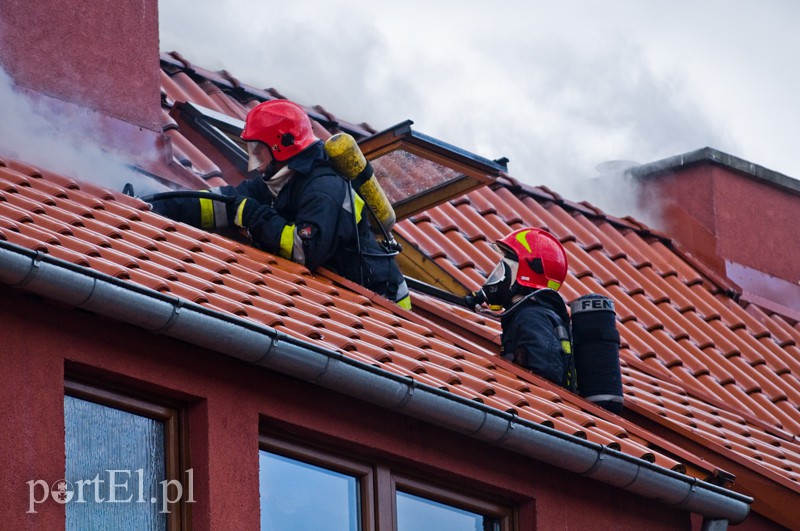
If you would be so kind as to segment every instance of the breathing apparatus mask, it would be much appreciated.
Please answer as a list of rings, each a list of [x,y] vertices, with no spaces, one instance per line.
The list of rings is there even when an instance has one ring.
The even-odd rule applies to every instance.
[[[285,162],[277,161],[273,156],[267,145],[257,141],[247,141],[248,159],[248,163],[247,172],[255,175],[259,175],[266,181],[272,180],[280,170],[286,166]]]
[[[491,311],[499,312],[510,303],[515,290],[514,291],[515,282],[519,265],[517,261],[505,255],[497,264],[486,280],[481,288],[480,292],[484,301],[488,304]]]

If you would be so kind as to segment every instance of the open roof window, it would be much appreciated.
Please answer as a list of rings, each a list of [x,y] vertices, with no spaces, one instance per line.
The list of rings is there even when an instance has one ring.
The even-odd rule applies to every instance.
[[[365,156],[372,164],[377,178],[393,206],[398,220],[405,218],[492,182],[506,168],[502,165],[413,130],[411,121],[406,121],[358,142]],[[244,125],[242,121],[192,103],[176,104],[181,118],[215,147],[235,166],[242,176],[246,175],[247,155],[244,141],[239,136]]]
[[[402,219],[492,182],[506,168],[502,165],[413,130],[411,121],[406,121],[361,141],[360,146],[366,158],[371,161],[376,175],[394,208],[398,219]]]

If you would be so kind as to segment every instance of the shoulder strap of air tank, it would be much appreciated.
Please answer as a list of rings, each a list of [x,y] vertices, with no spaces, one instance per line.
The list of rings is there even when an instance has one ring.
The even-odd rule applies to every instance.
[[[548,304],[563,322],[569,323],[570,318],[566,303],[562,297],[554,290],[547,288],[543,288],[534,292],[533,297],[540,302]]]

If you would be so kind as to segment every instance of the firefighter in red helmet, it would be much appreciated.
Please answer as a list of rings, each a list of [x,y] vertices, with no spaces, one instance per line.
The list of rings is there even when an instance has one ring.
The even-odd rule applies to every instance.
[[[558,239],[547,231],[536,228],[522,228],[509,234],[497,242],[496,246],[503,256],[476,295],[477,302],[486,302],[491,310],[499,312],[502,326],[501,354],[505,358],[565,388],[575,391],[576,386],[569,331],[570,321],[565,302],[557,292],[566,278],[568,267],[566,252]]]
[[[349,180],[337,173],[326,154],[323,142],[315,135],[311,121],[302,107],[288,100],[268,100],[249,110],[241,136],[247,143],[248,157],[248,171],[258,171],[259,177],[246,180],[236,186],[224,186],[209,190],[209,197],[173,198],[153,202],[153,209],[160,214],[205,229],[234,226],[245,230],[256,246],[304,265],[311,270],[324,266],[382,295],[404,307],[410,307],[409,291],[393,255],[385,251],[376,240],[370,225],[369,216],[363,211],[364,202],[352,188]],[[212,197],[221,195],[230,198],[228,202],[214,201]]]
[[[270,100],[257,105],[248,113],[241,138],[247,142],[249,158],[248,172],[259,168],[262,172],[266,170],[266,165],[272,160],[283,162],[293,157],[319,140],[314,133],[311,122],[305,112],[299,105],[287,100]]]

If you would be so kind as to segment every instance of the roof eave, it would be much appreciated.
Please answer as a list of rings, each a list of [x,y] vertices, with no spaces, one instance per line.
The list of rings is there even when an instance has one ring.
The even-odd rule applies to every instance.
[[[347,357],[338,352],[296,339],[271,328],[170,296],[6,242],[0,242],[0,283],[40,295],[67,305],[102,315],[232,357],[249,364],[276,371],[446,428],[458,433],[658,501],[663,504],[702,515],[708,519],[739,523],[747,517],[753,499],[740,494],[585,440],[529,421]]]

